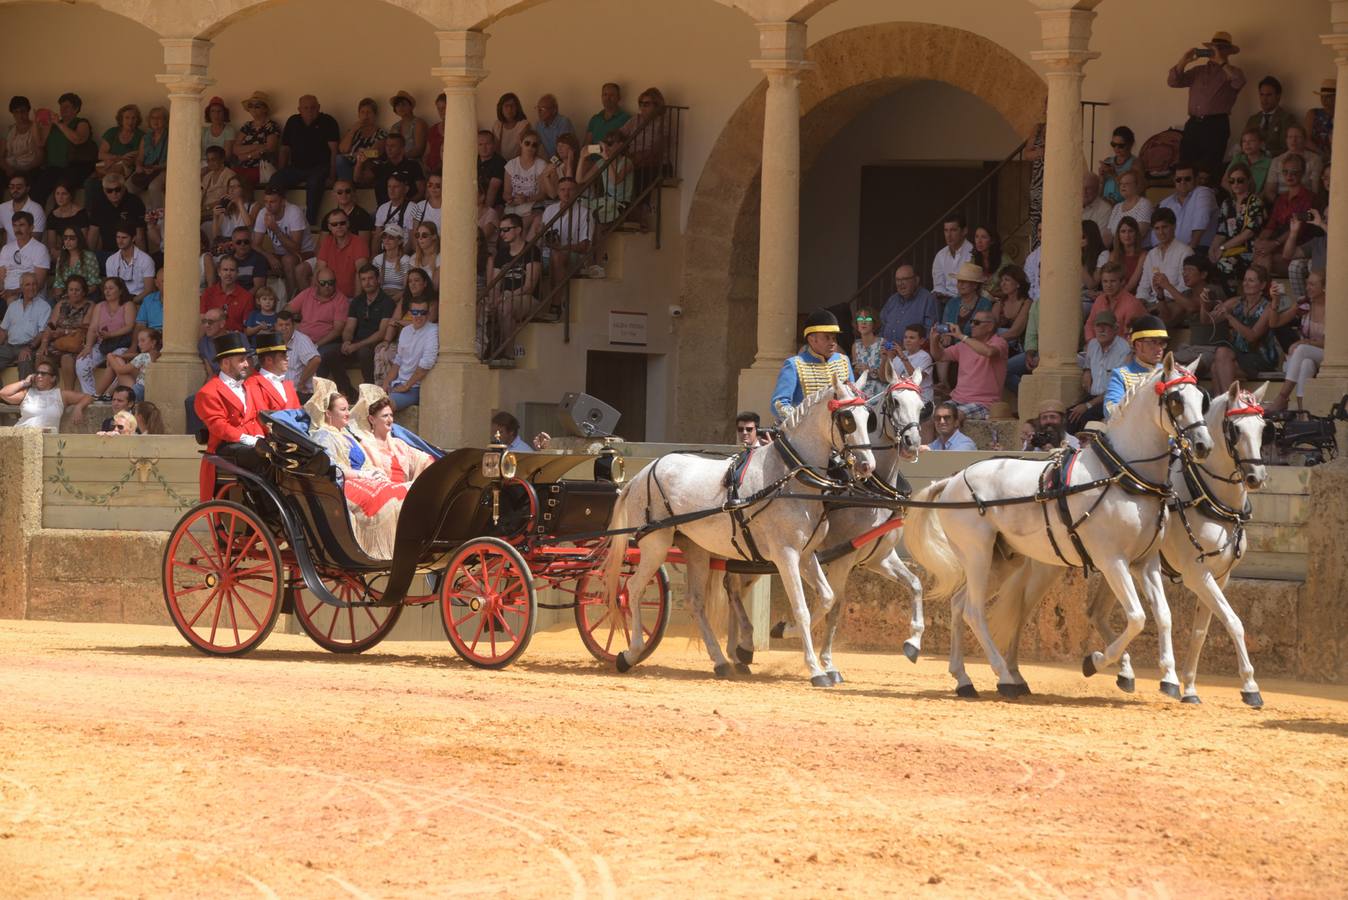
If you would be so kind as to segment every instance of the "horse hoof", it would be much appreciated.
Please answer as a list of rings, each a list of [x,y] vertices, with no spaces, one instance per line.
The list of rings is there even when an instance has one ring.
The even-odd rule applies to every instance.
[[[1180,699],[1181,693],[1179,686],[1176,684],[1162,681],[1159,688],[1160,692],[1174,699]]]
[[[1010,699],[1016,699],[1028,692],[1022,689],[1022,685],[1015,683],[998,683],[997,690],[1002,697]]]
[[[1134,693],[1136,688],[1134,678],[1121,675],[1116,676],[1116,686],[1122,691],[1128,693]]]
[[[916,664],[919,654],[919,648],[910,642],[905,642],[902,648],[904,655],[911,662]]]
[[[975,687],[971,684],[958,685],[956,692],[957,697],[965,699],[978,699],[979,695]]]
[[[1082,667],[1083,676],[1090,677],[1097,673],[1096,665],[1093,658],[1093,654],[1088,654],[1083,658]]]
[[[1244,703],[1252,708],[1261,708],[1263,705],[1263,700],[1260,692],[1256,691],[1251,692],[1241,691],[1241,698]]]
[[[722,663],[716,665],[714,668],[714,673],[716,677],[722,679],[730,677],[732,670],[730,663]]]
[[[836,670],[830,670],[826,672],[826,674],[834,685],[842,684],[845,680],[841,673]]]
[[[734,668],[736,674],[741,675],[748,676],[752,674],[750,667],[746,664],[742,663],[735,663]]]
[[[771,627],[769,634],[771,638],[779,639],[784,636],[787,624],[785,620],[780,620]]]
[[[828,674],[819,674],[811,677],[810,681],[813,687],[831,688],[834,683]]]
[[[628,662],[624,650],[616,656],[616,668],[619,673],[627,673],[631,668],[631,664]]]
[[[754,662],[754,654],[753,650],[747,650],[741,647],[737,646],[735,652],[738,662],[748,665]]]
[[[1184,704],[1195,705],[1201,705],[1202,701],[1196,694],[1191,694],[1180,697],[1180,702]]]

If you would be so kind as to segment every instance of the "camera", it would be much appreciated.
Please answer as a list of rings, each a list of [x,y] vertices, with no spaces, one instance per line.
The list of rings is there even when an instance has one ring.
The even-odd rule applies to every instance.
[[[1313,219],[1313,210],[1306,210],[1296,214],[1298,219],[1303,222],[1311,222]]]
[[[937,323],[934,327],[935,332],[938,334],[947,335],[951,333],[951,326],[947,323]]]
[[[1060,426],[1052,425],[1040,425],[1035,430],[1029,441],[1029,449],[1038,450],[1048,450],[1057,448],[1062,444],[1066,435]]]
[[[683,314],[683,308],[679,305],[669,305],[669,315],[673,318],[680,318]]]
[[[1214,51],[1209,48],[1196,48],[1194,52],[1195,58],[1214,58]]]

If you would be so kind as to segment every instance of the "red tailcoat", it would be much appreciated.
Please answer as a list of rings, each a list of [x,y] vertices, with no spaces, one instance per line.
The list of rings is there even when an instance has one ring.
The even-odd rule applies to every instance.
[[[256,372],[247,379],[244,385],[250,412],[255,416],[260,412],[302,408],[295,387],[289,379],[284,380],[285,396],[278,394],[272,382],[260,372]]]
[[[196,394],[194,402],[195,411],[208,430],[209,438],[206,448],[207,453],[214,453],[222,443],[238,442],[243,435],[263,436],[265,432],[258,421],[256,405],[250,402],[242,406],[239,399],[217,376],[207,382]],[[203,501],[214,496],[216,472],[215,466],[203,458],[200,475],[200,496]]]

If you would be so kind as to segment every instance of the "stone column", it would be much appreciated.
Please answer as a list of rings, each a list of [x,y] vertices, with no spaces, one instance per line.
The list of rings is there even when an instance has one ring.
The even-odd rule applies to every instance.
[[[1340,176],[1348,171],[1348,141],[1338,141],[1333,145],[1331,162],[1334,168],[1334,176],[1331,181],[1328,217],[1330,223],[1327,260],[1327,296],[1333,299],[1326,307],[1324,359],[1316,378],[1305,387],[1304,408],[1322,416],[1348,392],[1348,307],[1337,301],[1348,289],[1348,180]],[[1322,36],[1322,41],[1334,50],[1338,88],[1348,93],[1348,0],[1330,0],[1332,33]],[[1339,422],[1340,448],[1348,447],[1348,427]]]
[[[199,331],[200,180],[202,93],[212,82],[206,76],[211,42],[192,39],[160,39],[164,49],[166,73],[156,77],[167,88],[169,100],[169,139],[166,182],[166,203],[163,225],[165,266],[163,353],[146,374],[146,396],[160,407],[168,433],[182,433],[185,426],[184,399],[201,386],[203,373],[196,349]]]
[[[442,159],[443,183],[439,325],[440,351],[436,365],[425,380],[421,396],[420,427],[422,435],[439,446],[450,448],[485,444],[496,395],[496,376],[477,357],[474,344],[476,323],[477,281],[476,269],[477,225],[476,87],[488,72],[483,67],[487,35],[479,31],[437,31],[442,65],[432,73],[445,84],[446,102],[445,135]]]
[[[1033,417],[1042,401],[1054,398],[1070,405],[1081,396],[1081,371],[1075,360],[1082,326],[1080,294],[1081,187],[1083,176],[1083,149],[1080,98],[1084,64],[1100,54],[1088,50],[1092,22],[1096,14],[1089,9],[1061,8],[1065,3],[1052,0],[1032,0],[1039,9],[1044,50],[1031,52],[1031,58],[1044,64],[1048,93],[1041,240],[1039,338],[1040,363],[1034,373],[1021,381],[1017,398],[1020,418]]]
[[[796,22],[758,23],[761,57],[750,64],[766,74],[767,84],[764,118],[761,187],[757,318],[757,352],[752,366],[739,372],[737,409],[753,409],[770,419],[769,399],[783,361],[798,350],[797,332],[800,189],[800,112],[799,83],[802,71],[814,65],[805,60],[806,27]]]

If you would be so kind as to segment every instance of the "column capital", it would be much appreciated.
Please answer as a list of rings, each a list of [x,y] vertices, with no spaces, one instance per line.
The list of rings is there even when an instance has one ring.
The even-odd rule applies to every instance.
[[[814,68],[815,64],[806,59],[806,26],[801,23],[787,21],[783,22],[758,22],[760,56],[750,61],[751,67],[767,73],[796,74]]]
[[[208,41],[191,38],[161,38],[160,43],[163,48],[166,73],[156,76],[157,81],[166,86],[170,95],[199,96],[213,81],[207,77],[210,51],[213,45]]]
[[[1344,32],[1336,32],[1319,36],[1322,42],[1333,50],[1337,64],[1342,65],[1348,62],[1348,31]]]
[[[441,65],[432,69],[432,74],[444,81],[448,88],[473,89],[488,75],[485,65],[486,42],[489,36],[484,32],[472,30],[440,31],[435,33],[439,46]]]
[[[1029,53],[1031,59],[1057,70],[1078,70],[1087,62],[1100,54],[1089,49],[1092,24],[1097,14],[1091,9],[1070,8],[1066,9],[1040,9],[1035,14],[1040,20],[1043,49]]]

